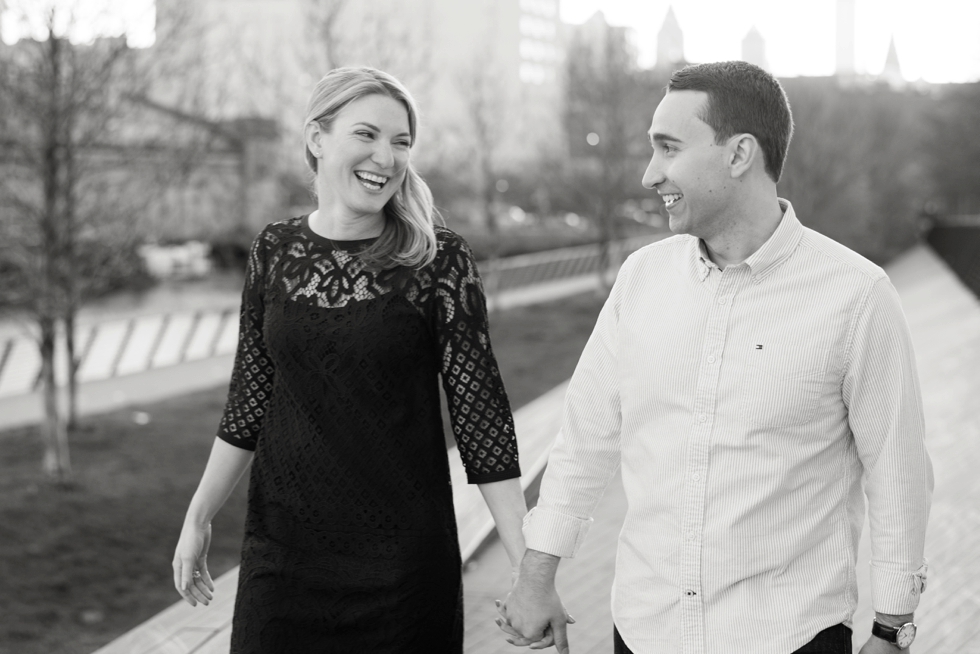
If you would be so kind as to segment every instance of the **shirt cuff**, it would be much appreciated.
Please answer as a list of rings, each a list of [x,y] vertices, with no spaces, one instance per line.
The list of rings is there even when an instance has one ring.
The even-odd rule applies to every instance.
[[[525,516],[523,530],[526,548],[565,558],[574,558],[585,539],[593,520],[592,518],[581,519],[538,507],[535,507]]]
[[[894,615],[912,614],[918,606],[921,594],[925,590],[927,576],[928,564],[924,559],[922,565],[913,572],[885,570],[872,564],[871,569],[872,599],[873,607],[876,612]]]

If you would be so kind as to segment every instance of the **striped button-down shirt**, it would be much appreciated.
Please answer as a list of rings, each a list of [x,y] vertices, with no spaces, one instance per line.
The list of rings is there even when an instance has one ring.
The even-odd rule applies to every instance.
[[[802,646],[824,628],[851,621],[856,605],[855,559],[867,503],[871,529],[872,606],[881,613],[904,614],[914,611],[925,579],[924,538],[933,482],[931,464],[923,444],[923,414],[909,330],[895,290],[882,269],[833,241],[801,225],[788,202],[780,201],[785,213],[773,236],[743,263],[720,269],[709,260],[700,239],[682,234],[648,246],[626,260],[568,387],[562,428],[550,456],[537,507],[524,519],[527,547],[562,557],[573,557],[585,536],[594,508],[619,465],[629,506],[619,539],[612,601],[614,620],[627,645],[635,652],[786,654]]]

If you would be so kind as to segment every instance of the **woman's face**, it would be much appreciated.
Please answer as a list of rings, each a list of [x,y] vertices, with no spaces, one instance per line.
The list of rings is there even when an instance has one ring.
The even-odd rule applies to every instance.
[[[341,110],[327,132],[319,129],[319,135],[312,135],[314,149],[318,145],[321,154],[318,162],[317,181],[320,206],[349,218],[379,214],[403,182],[409,164],[411,141],[407,109],[398,101],[384,95],[372,94],[353,101]]]

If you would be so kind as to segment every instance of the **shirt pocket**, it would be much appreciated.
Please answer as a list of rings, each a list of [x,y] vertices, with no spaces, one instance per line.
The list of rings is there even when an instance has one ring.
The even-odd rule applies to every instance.
[[[819,347],[787,348],[772,347],[767,345],[768,351],[757,350],[752,353],[743,369],[739,385],[738,415],[749,428],[770,428],[800,425],[812,419],[820,402],[827,371],[829,349]]]

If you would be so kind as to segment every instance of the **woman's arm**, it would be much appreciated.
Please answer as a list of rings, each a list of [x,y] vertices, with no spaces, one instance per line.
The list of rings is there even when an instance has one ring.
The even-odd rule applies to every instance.
[[[495,522],[498,533],[510,559],[512,572],[516,574],[525,552],[525,547],[522,529],[523,518],[527,512],[525,499],[519,477],[496,482],[477,484]]]
[[[188,509],[173,560],[174,582],[179,593],[192,607],[201,602],[207,605],[212,597],[213,585],[207,566],[207,557],[211,536],[211,520],[225,502],[251,461],[253,452],[230,444],[220,438],[216,438],[204,473]]]

